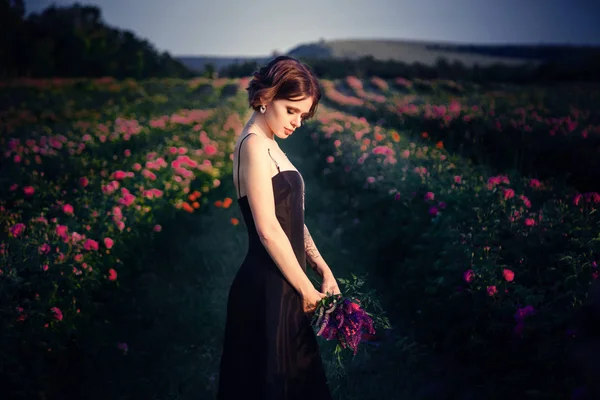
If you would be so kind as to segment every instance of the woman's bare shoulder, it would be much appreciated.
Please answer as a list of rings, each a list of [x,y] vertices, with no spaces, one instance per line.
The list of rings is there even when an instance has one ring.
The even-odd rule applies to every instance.
[[[238,152],[242,152],[242,156],[246,154],[252,157],[256,153],[261,151],[266,150],[267,146],[266,142],[257,134],[253,132],[248,132],[248,133],[240,137],[238,141]],[[241,144],[243,140],[243,145]]]

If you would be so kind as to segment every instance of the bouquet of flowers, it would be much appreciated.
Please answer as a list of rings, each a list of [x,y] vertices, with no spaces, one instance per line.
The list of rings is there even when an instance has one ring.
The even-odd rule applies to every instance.
[[[322,299],[318,304],[311,324],[317,329],[317,335],[329,340],[337,339],[340,346],[344,349],[349,348],[356,355],[358,349],[358,345],[361,341],[363,334],[363,329],[373,336],[376,332],[373,325],[373,321],[369,314],[360,307],[360,300],[353,301],[338,294],[339,295],[332,295]]]
[[[344,349],[350,350],[356,356],[360,342],[369,342],[375,338],[376,328],[391,329],[390,323],[382,309],[373,290],[364,293],[361,289],[365,281],[352,274],[352,280],[336,279],[344,287],[341,291],[347,295],[328,293],[317,305],[312,318],[311,324],[317,335],[329,341],[337,340],[334,352],[342,369],[342,353]],[[365,309],[374,309],[378,311],[372,314]]]

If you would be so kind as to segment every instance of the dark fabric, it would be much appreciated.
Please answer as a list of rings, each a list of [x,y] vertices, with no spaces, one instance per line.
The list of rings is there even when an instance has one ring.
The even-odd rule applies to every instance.
[[[248,251],[231,285],[228,298],[226,322],[217,396],[218,400],[237,400],[245,398],[271,400],[330,400],[331,397],[315,334],[310,325],[309,316],[303,312],[301,298],[285,278],[260,241],[246,195],[242,196],[238,202],[248,232],[249,244]],[[301,174],[295,170],[281,171],[277,164],[278,174],[272,178],[276,215],[291,244],[300,265],[305,271],[306,265],[304,246],[304,184]]]

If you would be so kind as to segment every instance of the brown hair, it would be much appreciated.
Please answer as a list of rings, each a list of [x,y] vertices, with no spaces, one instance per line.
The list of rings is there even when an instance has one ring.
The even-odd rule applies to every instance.
[[[303,97],[296,100],[302,100],[308,97],[313,97],[313,103],[310,110],[304,120],[308,120],[314,116],[321,97],[321,89],[317,78],[309,66],[289,56],[278,56],[272,60],[253,74],[253,78],[250,82],[247,89],[248,93],[249,106],[258,112],[261,104],[265,104],[273,100],[282,99],[296,99],[298,97]]]

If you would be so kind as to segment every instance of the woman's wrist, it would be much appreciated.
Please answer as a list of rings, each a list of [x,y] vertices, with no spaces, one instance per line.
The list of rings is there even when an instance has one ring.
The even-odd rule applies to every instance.
[[[322,266],[321,268],[317,267],[317,271],[318,273],[323,279],[328,278],[332,278],[334,277],[332,272],[330,268],[327,266]]]

